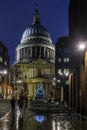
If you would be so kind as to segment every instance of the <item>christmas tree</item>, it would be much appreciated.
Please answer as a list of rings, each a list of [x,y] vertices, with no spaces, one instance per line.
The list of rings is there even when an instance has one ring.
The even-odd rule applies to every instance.
[[[45,92],[43,88],[43,85],[40,83],[38,86],[38,88],[35,94],[35,99],[45,99]]]

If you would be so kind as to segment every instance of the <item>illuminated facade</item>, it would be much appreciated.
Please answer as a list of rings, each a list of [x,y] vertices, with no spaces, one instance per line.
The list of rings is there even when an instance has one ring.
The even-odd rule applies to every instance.
[[[39,17],[39,12],[37,7],[36,7],[34,16],[32,25],[24,31],[20,44],[17,46],[16,51],[16,59],[15,63],[11,66],[11,70],[17,77],[17,79],[22,79],[22,84],[24,91],[26,91],[27,92],[29,97],[33,97],[37,89],[39,83],[42,83],[46,94],[47,96],[52,90],[52,79],[55,75],[55,47],[52,43],[52,41],[50,37],[49,33],[45,27],[41,25]],[[19,89],[18,87],[17,89]]]

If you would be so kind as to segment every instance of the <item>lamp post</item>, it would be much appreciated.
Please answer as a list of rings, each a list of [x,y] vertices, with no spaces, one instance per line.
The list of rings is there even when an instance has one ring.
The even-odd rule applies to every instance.
[[[58,79],[54,77],[52,81],[52,85],[55,90],[55,99],[58,100],[56,99],[61,100],[63,100],[63,94],[64,96],[63,91],[62,81],[59,76]],[[57,92],[58,89],[58,94]],[[61,77],[61,74],[60,75]],[[59,90],[60,90],[60,91],[59,92]]]
[[[18,90],[20,90],[20,88],[19,88],[22,82],[22,80],[20,79],[17,80],[16,93],[16,97],[18,100]]]
[[[19,85],[20,86],[21,86],[22,80],[22,72],[18,70],[16,69],[18,68],[14,69],[11,73],[12,79],[11,80],[14,87],[14,93],[17,100],[18,98],[18,92],[20,89]]]
[[[64,101],[66,99],[67,102],[66,93],[65,93],[66,91],[68,92],[68,88],[66,86],[68,86],[68,82],[67,82],[69,78],[69,70],[67,68],[66,71],[63,72],[61,72],[58,74],[57,86],[59,89],[60,90],[60,100],[61,100],[61,102]],[[69,96],[67,95],[67,96]],[[68,93],[67,93],[68,94]]]
[[[1,79],[1,89],[0,90],[4,97],[5,98],[7,98],[7,84],[6,86],[7,82],[6,76],[7,74],[7,70],[2,70],[0,71]],[[4,87],[3,85],[4,82]]]
[[[54,97],[56,100],[56,83],[57,81],[55,77],[54,77],[52,81],[52,84],[54,93]]]

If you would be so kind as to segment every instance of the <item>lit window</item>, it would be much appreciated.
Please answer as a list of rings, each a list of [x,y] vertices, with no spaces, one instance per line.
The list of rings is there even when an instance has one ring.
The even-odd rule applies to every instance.
[[[63,61],[66,62],[64,63],[69,62],[69,58],[64,58]]]
[[[60,74],[62,74],[62,70],[60,69],[58,69],[58,74],[62,75]]]
[[[66,80],[65,84],[68,85],[69,85],[69,80]]]
[[[69,69],[64,69],[64,73],[67,77],[69,74]]]
[[[5,61],[5,65],[7,65],[7,61]]]
[[[2,57],[0,55],[0,62],[2,62]]]
[[[58,58],[58,63],[61,63],[61,58]]]

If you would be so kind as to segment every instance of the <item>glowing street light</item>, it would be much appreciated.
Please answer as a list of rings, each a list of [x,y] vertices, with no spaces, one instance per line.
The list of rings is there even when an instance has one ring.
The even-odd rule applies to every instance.
[[[7,75],[7,70],[2,70],[0,71],[0,75],[1,75],[1,90],[0,91],[1,91],[1,93],[3,94],[3,96],[5,96],[5,98],[7,98],[7,88],[6,88],[3,86],[3,77],[4,77],[5,86],[7,84],[6,75]],[[6,86],[7,87],[7,86]]]
[[[86,48],[85,44],[80,44],[79,47],[82,51],[83,50]]]

